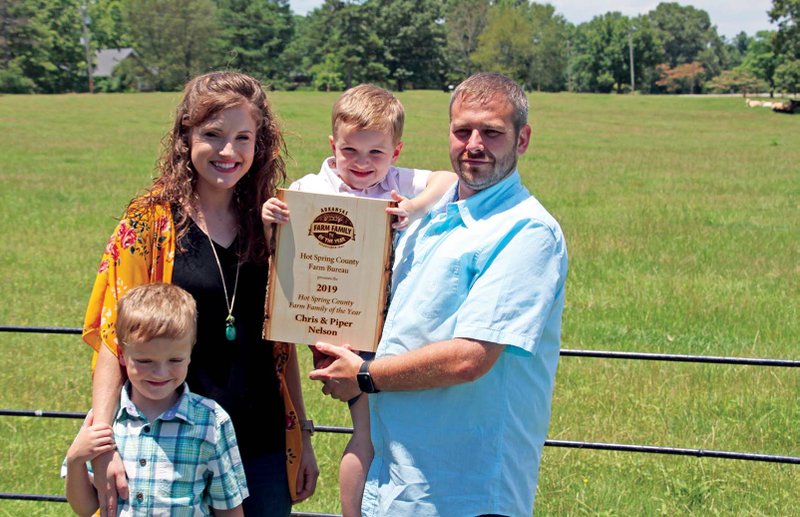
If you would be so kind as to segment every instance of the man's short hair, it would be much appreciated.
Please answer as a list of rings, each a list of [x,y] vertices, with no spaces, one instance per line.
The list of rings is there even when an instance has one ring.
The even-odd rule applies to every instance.
[[[383,131],[391,135],[395,144],[401,140],[404,123],[404,109],[401,103],[391,92],[371,84],[362,84],[345,91],[334,104],[332,115],[332,130],[334,137],[339,126],[343,124],[350,125],[359,130],[372,130]]]
[[[117,302],[117,313],[116,330],[118,341],[123,347],[131,343],[140,343],[160,338],[177,340],[187,338],[194,344],[196,337],[196,324],[197,316],[196,303],[192,295],[176,285],[161,283],[152,283],[135,287],[129,291]]]
[[[482,104],[490,102],[498,95],[503,95],[513,108],[513,124],[517,134],[527,122],[528,116],[528,100],[523,88],[510,78],[500,73],[483,73],[473,74],[457,86],[452,95],[450,103],[450,114],[452,119],[452,107],[456,101],[463,102],[467,101]]]

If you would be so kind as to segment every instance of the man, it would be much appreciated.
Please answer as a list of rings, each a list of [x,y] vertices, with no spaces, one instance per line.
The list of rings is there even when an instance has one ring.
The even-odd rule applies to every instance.
[[[369,393],[375,457],[369,470],[362,506],[363,515],[418,516],[531,515],[542,449],[548,427],[554,379],[558,358],[567,263],[566,246],[558,224],[521,184],[516,161],[527,149],[532,131],[527,123],[527,99],[521,87],[501,74],[476,74],[455,88],[450,107],[450,158],[459,179],[452,192],[400,238],[396,248],[392,300],[375,361],[364,361],[345,348],[318,343],[317,350],[331,357],[326,367],[312,371],[310,378],[325,381],[324,392],[342,400],[352,399],[364,391]]]

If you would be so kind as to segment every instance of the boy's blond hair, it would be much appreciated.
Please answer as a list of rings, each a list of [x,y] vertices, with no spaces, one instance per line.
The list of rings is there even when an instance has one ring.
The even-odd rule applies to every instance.
[[[133,288],[118,301],[116,329],[119,344],[124,347],[132,343],[140,343],[160,338],[177,340],[187,338],[194,344],[196,337],[196,325],[197,313],[195,299],[187,292],[178,286],[162,283],[151,283]]]
[[[390,134],[395,145],[401,140],[404,123],[404,109],[401,103],[391,92],[371,84],[362,84],[345,91],[334,104],[332,115],[332,130],[334,137],[339,126],[345,124],[353,126],[359,130],[374,130],[383,131]]]

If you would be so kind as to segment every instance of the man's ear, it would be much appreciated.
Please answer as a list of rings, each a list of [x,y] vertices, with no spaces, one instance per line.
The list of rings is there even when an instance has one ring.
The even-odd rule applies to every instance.
[[[335,144],[333,135],[329,135],[329,141],[332,151],[334,154],[335,156],[336,150],[336,146]]]
[[[527,124],[521,128],[517,141],[517,154],[521,155],[525,153],[530,143],[531,133],[531,126]]]
[[[395,163],[398,158],[403,146],[403,142],[401,141],[396,145],[392,155],[391,162],[391,163]]]

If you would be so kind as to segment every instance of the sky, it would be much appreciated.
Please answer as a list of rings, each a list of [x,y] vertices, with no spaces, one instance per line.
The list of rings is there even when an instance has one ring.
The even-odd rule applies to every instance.
[[[752,36],[759,30],[776,30],[775,26],[770,24],[767,12],[772,6],[772,0],[692,0],[677,2],[683,5],[690,5],[708,12],[712,23],[717,26],[718,33],[729,39],[742,31]],[[541,3],[548,3],[554,6],[558,12],[575,25],[591,20],[595,16],[611,11],[618,11],[628,16],[635,16],[649,12],[659,4],[659,0],[537,0]],[[323,0],[290,0],[291,9],[298,14],[304,14],[323,3]]]

